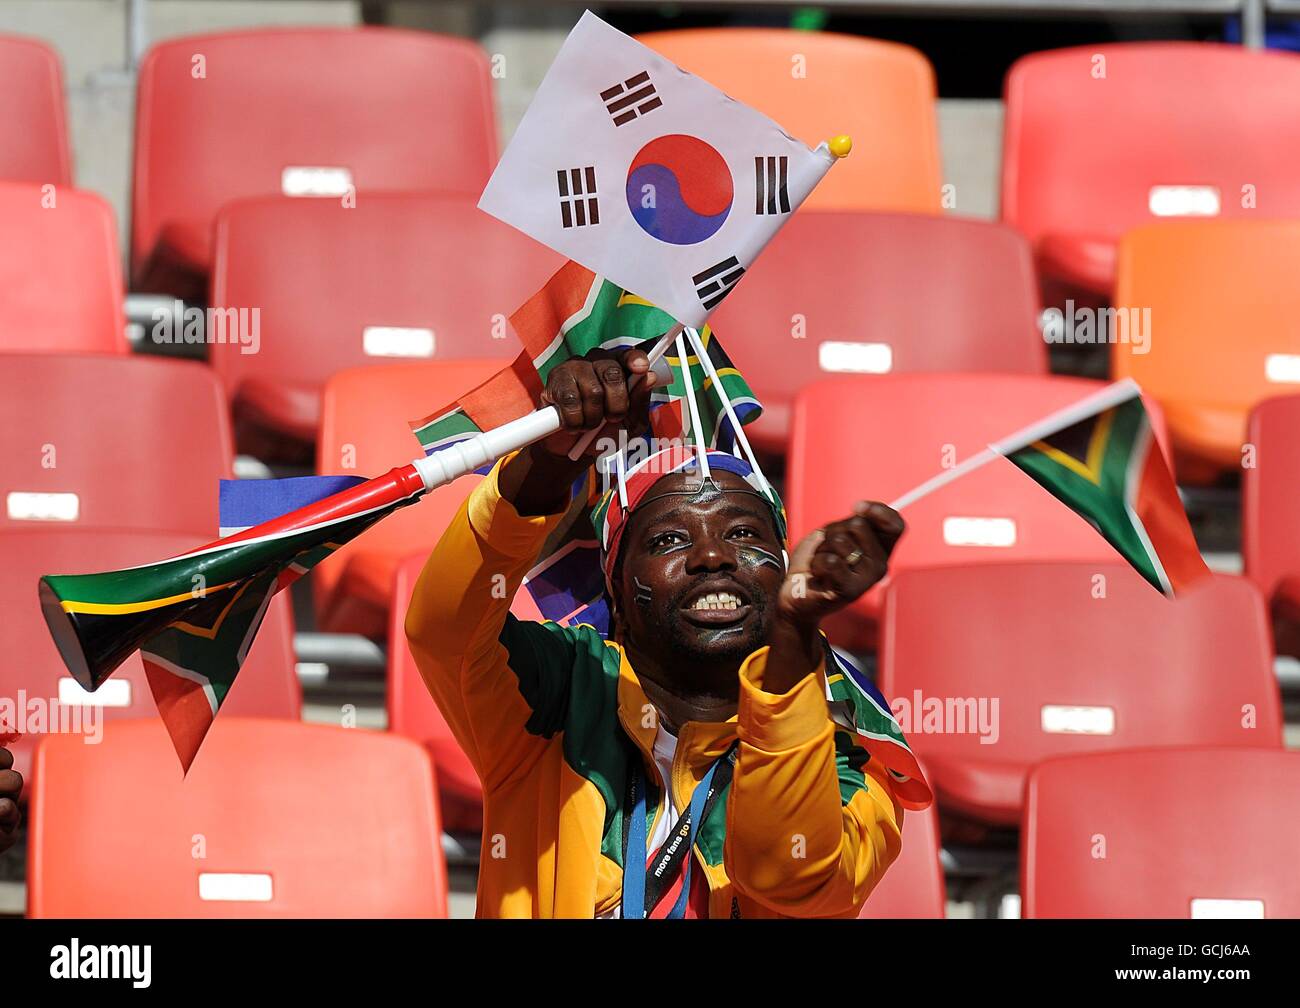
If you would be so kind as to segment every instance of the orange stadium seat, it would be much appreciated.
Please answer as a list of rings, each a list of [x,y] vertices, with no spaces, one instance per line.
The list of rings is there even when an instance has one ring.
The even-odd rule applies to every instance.
[[[498,147],[487,56],[475,42],[423,32],[365,27],[264,29],[180,38],[154,45],[139,67],[131,254],[135,289],[202,298],[211,262],[211,224],[222,205],[238,198],[273,194],[339,196],[350,186],[360,193],[384,190],[444,190],[478,195],[495,162]]]
[[[939,919],[946,915],[946,889],[940,857],[940,836],[938,811],[933,805],[924,811],[904,813],[903,845],[898,858],[872,892],[859,915],[860,919]]]
[[[785,453],[792,399],[803,385],[837,371],[873,372],[968,371],[1043,374],[1047,369],[1047,350],[1036,325],[1038,291],[1026,242],[1011,229],[987,222],[934,215],[812,212],[796,214],[755,263],[743,284],[721,304],[710,320],[763,405],[764,413],[747,431],[757,447],[770,452]]]
[[[504,366],[503,360],[453,360],[348,369],[332,377],[324,387],[320,436],[317,445],[317,472],[377,476],[420,455],[421,447],[410,430],[409,421],[419,419],[451,403]],[[470,474],[429,494],[415,505],[398,511],[328,557],[313,570],[312,581],[320,630],[359,633],[378,639],[387,634],[394,575],[399,562],[416,551],[428,553],[479,477]]]
[[[1094,45],[1030,54],[1014,63],[1006,79],[1001,215],[1033,242],[1041,272],[1068,293],[1077,292],[1105,301],[1115,283],[1117,246],[1123,232],[1160,216],[1211,213],[1229,217],[1300,216],[1300,182],[1291,167],[1300,156],[1300,56],[1211,43],[1144,42]]]
[[[102,687],[88,695],[70,678],[50,636],[37,599],[37,581],[44,574],[87,573],[139,565],[175,556],[209,540],[182,533],[47,526],[20,529],[0,528],[0,605],[5,613],[4,658],[0,663],[0,697],[16,699],[22,694],[46,704],[58,698],[69,708],[63,715],[74,725],[87,723],[78,707],[99,706],[104,720],[155,716],[156,710],[139,655],[134,653]],[[296,674],[291,606],[286,593],[273,599],[243,668],[222,708],[222,715],[298,719],[301,712],[301,691]],[[30,733],[13,746],[17,769],[28,775],[31,751],[38,737]]]
[[[161,721],[114,722],[98,746],[70,736],[49,736],[38,746],[29,840],[28,911],[29,917],[290,918],[402,918],[447,916],[447,883],[430,762],[420,746],[386,733],[273,720],[218,717],[188,775],[183,777]]]
[[[0,179],[63,187],[71,184],[72,173],[61,65],[55,50],[38,39],[0,34]]]
[[[1136,229],[1123,237],[1115,305],[1150,311],[1149,353],[1139,354],[1120,342],[1112,346],[1112,370],[1116,377],[1132,376],[1163,408],[1168,421],[1180,480],[1199,483],[1241,468],[1248,411],[1261,400],[1295,390],[1300,380],[1300,336],[1294,324],[1300,309],[1300,221],[1224,221],[1168,222]]]
[[[1126,564],[1092,562],[1010,563],[903,570],[892,577],[882,627],[880,689],[890,700],[911,745],[924,760],[941,808],[967,819],[1009,827],[1019,822],[1026,773],[1047,757],[1153,745],[1281,746],[1281,711],[1263,607],[1256,588],[1245,579],[1221,574],[1176,601],[1163,597]]]
[[[397,565],[389,622],[386,702],[389,730],[421,743],[428,749],[436,769],[443,827],[451,832],[479,832],[482,827],[482,785],[469,759],[456,740],[446,720],[429,693],[410,653],[404,629],[404,622],[414,585],[427,559],[426,550],[407,558]]]
[[[66,351],[92,353],[124,353],[128,351],[123,310],[123,284],[116,230],[111,206],[97,194],[67,188],[48,193],[39,185],[0,182],[0,224],[5,236],[0,249],[0,351]]]
[[[90,528],[128,528],[181,531],[210,540],[217,538],[219,479],[231,477],[232,445],[222,389],[210,370],[199,363],[138,357],[59,354],[5,355],[0,372],[0,486],[6,508],[0,516],[0,528],[31,528],[35,523],[66,522]]]
[[[1300,829],[1300,754],[1282,751],[1214,748],[1172,748],[1088,754],[1049,760],[1031,771],[1027,788],[1022,847],[1022,916],[1041,918],[1294,918],[1300,915],[1300,888],[1296,884],[1295,836]]]
[[[349,210],[332,201],[270,197],[230,204],[218,217],[211,304],[233,310],[260,307],[260,329],[256,354],[235,342],[210,346],[210,359],[233,399],[237,444],[260,458],[275,452],[272,435],[311,445],[320,422],[320,390],[328,376],[349,367],[409,357],[443,359],[514,357],[518,341],[492,337],[506,332],[504,320],[564,263],[559,255],[477,209],[473,196],[420,194],[370,194]]]
[[[787,473],[786,498],[792,542],[829,521],[844,517],[858,498],[891,501],[991,443],[1099,389],[1100,382],[1054,376],[971,374],[917,374],[876,376],[839,376],[808,385],[796,396]],[[902,514],[909,526],[890,559],[893,572],[914,567],[1021,560],[1114,560],[1116,552],[1088,524],[1008,462],[996,460],[908,506]],[[829,623],[835,643],[851,648],[871,648],[884,590],[883,583]],[[1163,422],[1154,403],[1146,402],[1159,440],[1164,441]]]
[[[941,208],[942,170],[939,151],[934,71],[926,58],[916,49],[895,43],[839,34],[762,28],[719,28],[666,31],[641,35],[639,41],[733,97],[758,109],[811,147],[842,133],[852,136],[857,152],[835,166],[804,203],[806,208],[911,211],[936,214]]]
[[[1243,466],[1241,518],[1244,571],[1271,605],[1275,651],[1300,658],[1300,523],[1296,519],[1296,504],[1300,491],[1300,394],[1264,400],[1250,413],[1245,443],[1253,448],[1253,465]]]

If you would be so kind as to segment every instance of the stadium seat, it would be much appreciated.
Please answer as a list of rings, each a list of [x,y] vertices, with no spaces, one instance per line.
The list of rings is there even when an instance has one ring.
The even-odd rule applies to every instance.
[[[1300,182],[1291,167],[1300,154],[1300,56],[1211,43],[1144,42],[1092,45],[1031,54],[1013,64],[1006,79],[1001,215],[1033,242],[1041,274],[1064,290],[1107,300],[1116,275],[1116,246],[1123,232],[1160,216],[1212,213],[1223,216],[1300,216]]]
[[[1031,771],[1027,788],[1022,845],[1022,916],[1040,918],[1294,918],[1300,915],[1300,888],[1296,884],[1295,836],[1300,829],[1300,754],[1282,751],[1208,747],[1151,749],[1070,756],[1046,761]]]
[[[1241,518],[1244,573],[1259,589],[1271,609],[1276,652],[1300,658],[1300,524],[1296,520],[1296,503],[1300,486],[1300,395],[1288,395],[1262,401],[1250,414],[1245,443],[1253,448],[1253,464],[1243,466]]]
[[[72,174],[61,64],[54,49],[39,39],[0,34],[0,179],[63,187],[71,185]]]
[[[1219,221],[1166,222],[1135,229],[1122,239],[1116,305],[1151,309],[1149,352],[1140,355],[1118,342],[1112,348],[1112,371],[1116,377],[1133,376],[1162,406],[1168,420],[1180,481],[1201,483],[1240,469],[1248,413],[1258,401],[1297,390],[1300,379],[1300,335],[1294,324],[1300,309],[1300,221]]]
[[[408,424],[446,406],[504,367],[503,360],[460,360],[355,368],[338,373],[327,381],[322,400],[321,429],[317,444],[317,472],[377,476],[420,455],[421,449]],[[397,563],[416,552],[428,553],[478,478],[471,474],[430,493],[417,504],[393,514],[319,564],[311,575],[319,628],[326,631],[359,633],[377,639],[385,637]]]
[[[938,811],[933,805],[924,811],[904,813],[903,844],[898,858],[872,892],[859,915],[860,919],[942,919],[946,911],[946,889],[940,857],[940,836]]]
[[[414,585],[427,559],[426,551],[407,557],[397,565],[389,620],[386,700],[389,730],[420,743],[428,749],[437,773],[442,824],[449,832],[477,833],[482,827],[482,789],[477,773],[454,737],[447,722],[429,693],[407,645],[404,623]]]
[[[190,772],[183,777],[160,721],[120,721],[94,747],[68,736],[49,736],[38,746],[29,840],[28,915],[32,917],[253,918],[402,918],[447,916],[447,885],[430,762],[418,745],[385,733],[274,720],[217,718]]]
[[[0,528],[30,528],[37,523],[66,522],[90,528],[130,528],[187,532],[211,541],[218,533],[218,480],[231,477],[231,438],[220,382],[200,363],[140,357],[59,354],[5,355],[0,371],[0,487],[6,508],[0,515]]]
[[[519,351],[516,339],[493,338],[494,331],[505,336],[505,320],[564,263],[559,255],[477,209],[473,196],[421,194],[369,194],[350,210],[333,201],[270,197],[232,203],[218,215],[211,304],[234,311],[260,307],[257,353],[235,342],[210,346],[209,357],[233,399],[237,446],[264,459],[277,453],[276,438],[311,449],[320,421],[320,389],[329,376],[348,367],[413,358],[447,359],[512,357]]]
[[[805,202],[805,208],[940,212],[942,181],[936,113],[936,89],[933,69],[921,52],[901,44],[839,34],[760,28],[717,28],[667,31],[640,35],[639,41],[738,100],[759,109],[793,135],[813,147],[839,134],[851,135],[857,153],[836,165]]]
[[[237,198],[274,194],[340,197],[346,192],[434,190],[479,194],[495,162],[497,143],[487,56],[475,42],[428,33],[364,26],[356,29],[276,28],[179,38],[154,45],[141,64],[138,87],[131,256],[134,289],[203,298],[211,260],[211,226],[220,207]]]
[[[1005,827],[1019,823],[1025,777],[1031,766],[1048,757],[1143,746],[1214,745],[1264,748],[1281,746],[1281,710],[1263,606],[1256,588],[1243,578],[1219,574],[1175,601],[1162,596],[1125,563],[1005,563],[903,570],[893,576],[886,602],[880,653],[880,689],[890,699],[912,746],[924,761],[941,808],[963,818]]]
[[[86,694],[70,677],[46,627],[37,598],[37,581],[44,574],[91,573],[148,563],[175,556],[208,541],[185,533],[57,527],[0,528],[0,605],[5,613],[3,640],[5,659],[0,665],[0,697],[38,699],[43,705],[61,697],[71,724],[94,728],[86,719],[86,705],[96,705],[105,719],[154,717],[156,710],[139,655],[134,653],[96,693]],[[272,601],[246,661],[222,708],[222,715],[298,719],[301,711],[301,691],[296,674],[291,606],[284,593]],[[31,751],[40,736],[31,733],[12,746],[19,771],[29,775]]]
[[[129,349],[125,333],[120,255],[112,208],[97,194],[64,187],[48,194],[36,184],[0,182],[0,226],[5,236],[0,251],[0,352],[41,352],[126,353]]]
[[[830,521],[845,517],[856,499],[891,501],[991,443],[1099,389],[1099,382],[1053,376],[957,374],[916,374],[828,378],[804,387],[795,400],[785,499],[792,542]],[[996,460],[908,506],[902,513],[909,527],[891,556],[891,572],[924,566],[1023,560],[1114,560],[1116,552],[1088,524],[1008,462]],[[885,585],[881,584],[827,624],[835,643],[853,650],[871,649],[876,641],[875,629]],[[1147,401],[1158,439],[1164,442],[1163,423],[1157,408]]]
[[[786,452],[792,399],[803,385],[838,371],[876,372],[965,371],[1043,374],[1047,368],[1047,351],[1036,325],[1038,291],[1026,242],[1009,228],[986,222],[934,215],[843,212],[809,212],[796,214],[757,260],[744,283],[720,305],[710,321],[765,408],[762,416],[746,429],[757,448],[774,453]]]

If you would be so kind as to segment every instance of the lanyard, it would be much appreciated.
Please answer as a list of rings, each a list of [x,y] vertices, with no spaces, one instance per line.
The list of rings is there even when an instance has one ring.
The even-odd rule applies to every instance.
[[[668,919],[683,918],[689,894],[691,863],[690,852],[700,825],[709,814],[717,797],[729,784],[732,776],[738,743],[733,742],[730,748],[714,762],[693,792],[687,808],[677,821],[653,862],[643,874],[636,866],[645,865],[649,857],[646,824],[647,788],[639,752],[635,754],[630,775],[628,799],[624,806],[630,810],[630,821],[625,821],[624,835],[625,839],[622,908],[623,919],[645,919],[657,907],[679,871],[683,872],[681,891]],[[666,813],[671,807],[671,795],[665,795]]]

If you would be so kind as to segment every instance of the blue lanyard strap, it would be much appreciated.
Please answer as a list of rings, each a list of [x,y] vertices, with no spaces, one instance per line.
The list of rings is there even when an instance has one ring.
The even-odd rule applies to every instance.
[[[729,785],[739,744],[734,742],[732,746],[714,762],[694,790],[686,811],[674,825],[667,840],[643,875],[639,868],[649,861],[646,823],[647,787],[643,777],[640,753],[636,754],[632,764],[627,805],[631,808],[630,821],[626,822],[622,905],[623,919],[645,919],[666,893],[680,865],[683,875],[681,890],[668,919],[683,918],[689,895],[692,850],[701,824],[708,815],[719,793]],[[665,795],[666,807],[671,808],[670,795]]]

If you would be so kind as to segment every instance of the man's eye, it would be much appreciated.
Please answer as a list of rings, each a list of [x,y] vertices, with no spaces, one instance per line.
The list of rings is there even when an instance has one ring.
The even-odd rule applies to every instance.
[[[758,534],[756,530],[748,527],[741,527],[733,530],[731,534],[734,536],[742,536],[757,537]]]
[[[685,537],[679,532],[666,532],[655,536],[651,539],[650,544],[652,548],[660,548],[672,545],[685,541]]]

